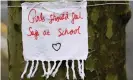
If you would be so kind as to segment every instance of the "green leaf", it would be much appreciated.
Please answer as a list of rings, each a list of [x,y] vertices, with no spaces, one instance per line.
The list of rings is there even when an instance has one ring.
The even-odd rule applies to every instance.
[[[116,74],[112,74],[110,73],[106,76],[106,80],[118,80],[118,76]]]
[[[107,27],[106,36],[110,39],[111,38],[113,34],[112,27],[113,22],[111,18],[109,18],[107,22]]]

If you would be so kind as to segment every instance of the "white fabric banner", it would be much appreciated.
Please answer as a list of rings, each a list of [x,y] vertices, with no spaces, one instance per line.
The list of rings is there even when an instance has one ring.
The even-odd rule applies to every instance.
[[[85,75],[84,72],[84,60],[86,60],[88,55],[88,42],[87,23],[87,12],[86,8],[87,6],[87,2],[69,2],[65,3],[57,2],[40,2],[30,3],[24,2],[26,3],[22,3],[22,31],[23,51],[23,55],[26,62],[27,62],[24,71],[21,76],[22,79],[23,77],[26,72],[29,65],[29,61],[32,61],[32,63],[29,74],[26,76],[29,78],[33,77],[35,73],[37,70],[39,64],[39,60],[42,61],[42,65],[44,72],[43,78],[45,75],[47,79],[51,74],[54,77],[58,70],[63,60],[67,61],[66,62],[66,66],[67,70],[66,75],[67,79],[69,79],[69,69],[68,60],[72,60],[73,79],[77,79],[76,78],[74,67],[74,60],[78,61],[79,74],[83,80]],[[44,61],[48,61],[48,69],[46,72]],[[54,61],[54,64],[52,68],[51,67],[50,61]],[[36,65],[34,70],[34,61],[37,61]],[[56,61],[60,61],[57,66]]]
[[[87,23],[87,16],[86,3],[72,3],[65,5],[67,4],[61,4],[54,2],[56,3],[51,4],[51,2],[42,2],[40,3],[23,3],[22,6],[22,29],[23,49],[23,53],[25,60],[38,60],[47,61],[66,60],[77,60],[81,59],[85,60],[87,58],[88,50],[88,42]]]

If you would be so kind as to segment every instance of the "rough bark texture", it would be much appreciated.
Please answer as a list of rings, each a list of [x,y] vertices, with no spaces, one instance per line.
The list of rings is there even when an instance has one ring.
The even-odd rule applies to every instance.
[[[91,49],[87,49],[91,52],[88,56],[89,57],[85,63],[85,73],[86,75],[85,80],[126,80],[125,67],[125,28],[127,23],[131,16],[130,12],[129,5],[103,5],[101,6],[94,6],[88,7],[88,32],[90,37],[89,38],[89,48]],[[22,47],[21,18],[21,8],[19,7],[12,7],[14,8],[9,8],[9,14],[8,12],[9,21],[8,32],[9,60],[9,80],[20,80],[20,76],[23,71],[25,63],[22,54]],[[64,63],[63,63],[58,72],[55,78],[50,77],[48,80],[65,80],[66,68]],[[41,63],[35,77],[30,80],[45,80],[45,78],[40,77],[43,73],[43,71],[41,65]],[[21,2],[17,1],[18,2],[13,1],[8,3],[9,6],[20,6]],[[99,1],[101,2],[95,1],[89,1],[88,5],[96,4],[100,4],[108,2],[109,1]],[[78,72],[77,67],[75,67],[76,71],[78,75],[77,70]],[[26,75],[24,80],[27,80]],[[80,77],[78,77],[78,80],[80,80]],[[70,74],[73,74],[72,73],[70,70]],[[72,76],[70,75],[70,76],[72,80]]]

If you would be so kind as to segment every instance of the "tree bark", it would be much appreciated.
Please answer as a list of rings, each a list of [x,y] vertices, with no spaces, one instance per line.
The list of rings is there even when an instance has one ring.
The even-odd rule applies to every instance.
[[[117,5],[119,4],[114,4],[112,5],[90,6],[89,5],[87,9],[88,11],[88,33],[90,37],[89,38],[89,49],[87,49],[91,52],[89,53],[87,61],[85,61],[85,73],[86,75],[85,80],[126,80],[125,65],[125,37],[126,39],[125,32],[125,28],[127,23],[131,16],[131,12],[128,4],[123,4]],[[20,75],[22,74],[24,67],[25,64],[22,53],[23,52],[22,45],[22,41],[21,22],[21,7],[12,7],[8,8],[9,13],[8,14],[9,21],[8,30],[8,42],[9,62],[9,80],[20,80]],[[64,63],[63,63],[60,68],[55,78],[50,77],[48,80],[65,80],[66,68]],[[46,80],[40,76],[44,73],[43,72],[41,65],[39,65],[39,68],[34,78],[30,79],[33,80]],[[108,3],[111,1],[90,1],[89,0],[88,5],[99,4]],[[19,1],[11,1],[7,3],[10,6],[20,6],[21,2]],[[77,67],[75,67],[77,76],[78,76],[78,80],[80,80],[77,70],[78,72]],[[72,72],[70,70],[70,79],[72,79],[72,75],[71,77]],[[113,1],[110,2],[113,3],[120,3],[120,0],[119,2]],[[24,80],[28,80],[25,75]],[[128,1],[122,1],[121,2],[125,3]]]

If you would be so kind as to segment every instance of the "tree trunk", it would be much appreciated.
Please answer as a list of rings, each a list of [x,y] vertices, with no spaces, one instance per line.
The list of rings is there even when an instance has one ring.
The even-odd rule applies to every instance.
[[[115,4],[111,5],[107,4],[109,5],[92,6],[88,6],[88,33],[90,37],[89,38],[89,49],[87,49],[91,52],[89,53],[87,61],[85,61],[85,73],[86,75],[85,80],[126,80],[125,65],[125,28],[127,23],[131,16],[131,13],[128,4],[119,4],[121,5]],[[20,80],[20,75],[22,74],[24,67],[25,64],[22,53],[22,41],[21,22],[21,7],[10,7],[8,11],[9,11],[8,16],[9,20],[8,31],[8,42],[9,62],[9,80]],[[58,72],[55,78],[50,77],[48,80],[65,80],[66,68],[64,63],[63,63]],[[46,79],[40,76],[43,74],[42,65],[39,65],[39,68],[35,76],[32,80],[44,80]],[[88,5],[98,4],[109,3],[110,1],[90,1],[89,0]],[[21,2],[19,1],[11,1],[7,4],[10,6],[20,6]],[[111,1],[111,2],[115,3],[119,3],[121,2]],[[121,1],[122,2],[126,3],[128,1]],[[77,67],[76,66],[76,71],[78,77],[77,69]],[[73,76],[70,75],[71,80]],[[25,80],[27,80],[25,75]],[[70,74],[72,74],[71,70]],[[78,79],[79,80],[80,78],[79,76]]]

